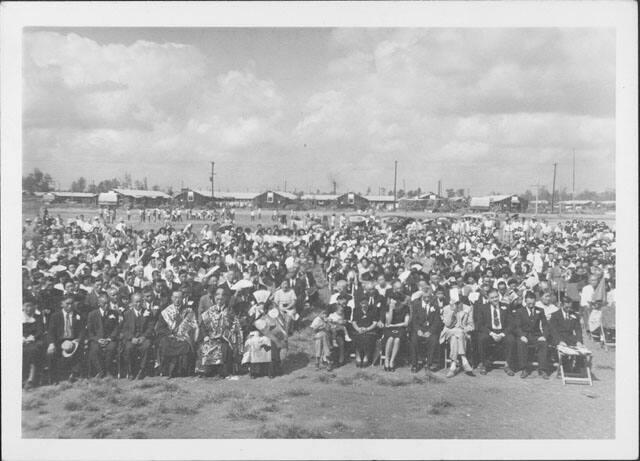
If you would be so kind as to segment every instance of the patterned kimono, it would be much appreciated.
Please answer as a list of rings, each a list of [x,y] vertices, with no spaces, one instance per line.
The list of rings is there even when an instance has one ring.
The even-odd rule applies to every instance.
[[[200,336],[208,339],[200,344],[198,351],[198,357],[196,365],[196,371],[201,372],[206,372],[207,367],[222,365],[230,365],[234,363],[239,363],[242,354],[243,338],[241,327],[238,319],[231,310],[225,307],[214,305],[202,313],[201,324],[200,323],[201,332]]]
[[[188,355],[194,351],[194,346],[198,331],[198,327],[194,311],[190,308],[183,306],[181,309],[172,304],[163,310],[160,315],[156,327],[156,332],[158,336],[158,349],[161,365],[163,369],[167,359],[176,358],[181,359],[181,363],[178,364],[179,369],[185,367]]]

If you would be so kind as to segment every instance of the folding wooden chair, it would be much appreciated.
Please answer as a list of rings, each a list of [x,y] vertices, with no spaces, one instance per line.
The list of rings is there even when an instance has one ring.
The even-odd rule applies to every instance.
[[[573,355],[565,354],[558,349],[557,348],[558,358],[558,370],[562,379],[563,385],[574,383],[579,384],[587,384],[592,386],[592,379],[590,367],[591,365],[591,353],[587,354],[579,354]],[[570,361],[570,371],[565,370],[565,361]],[[579,367],[578,362],[583,362],[583,366]],[[576,371],[576,368],[581,368],[581,371]]]

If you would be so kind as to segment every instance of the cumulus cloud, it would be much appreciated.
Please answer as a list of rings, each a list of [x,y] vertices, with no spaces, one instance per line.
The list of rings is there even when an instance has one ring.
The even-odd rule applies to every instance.
[[[142,169],[157,177],[160,184],[176,184],[176,175],[195,186],[204,183],[203,163],[214,159],[227,165],[225,175],[219,179],[228,187],[255,189],[280,182],[285,175],[295,187],[308,190],[327,189],[332,178],[340,177],[341,187],[364,191],[389,186],[393,160],[399,160],[401,176],[409,187],[433,188],[440,178],[452,187],[471,187],[473,192],[484,193],[491,189],[522,191],[553,161],[570,165],[571,151],[576,148],[582,185],[600,189],[613,185],[615,146],[615,32],[608,29],[334,29],[327,34],[320,77],[296,84],[294,92],[286,80],[264,77],[265,70],[251,61],[241,68],[226,68],[196,44],[139,40],[129,44],[101,43],[73,32],[32,31],[24,34],[24,167],[43,166],[66,183],[100,163],[105,172]],[[598,169],[585,167],[596,160]],[[277,32],[267,37],[277,41]]]

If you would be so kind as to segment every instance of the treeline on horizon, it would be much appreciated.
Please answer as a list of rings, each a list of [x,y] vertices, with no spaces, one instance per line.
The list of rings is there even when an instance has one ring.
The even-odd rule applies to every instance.
[[[137,179],[132,179],[131,175],[127,173],[123,178],[115,178],[103,180],[97,184],[93,183],[89,184],[84,177],[80,177],[72,182],[70,192],[102,193],[117,188],[143,190],[149,190],[147,178]],[[55,191],[55,182],[51,175],[36,168],[32,172],[22,178],[22,190],[29,193]],[[573,198],[571,191],[564,187],[555,191],[554,200],[582,200],[607,201],[616,199],[615,189],[609,189],[599,192],[586,189],[576,193]],[[412,198],[417,197],[430,191],[418,188],[410,190],[397,189],[397,198]],[[456,189],[450,188],[444,190],[444,196],[448,198],[461,197],[468,198],[468,194],[465,194],[465,189],[461,188]],[[547,187],[540,185],[538,192],[538,200],[552,201],[552,193]],[[529,201],[536,200],[536,193],[528,189],[518,195]],[[173,196],[173,190],[171,186],[162,190],[158,185],[153,185],[150,190],[161,191]],[[490,195],[502,195],[503,191],[491,191]],[[371,187],[364,194],[358,193],[362,195],[371,195]],[[385,191],[387,195],[393,196],[393,190]],[[302,195],[303,191],[296,191],[295,195]],[[330,193],[317,190],[316,194]]]

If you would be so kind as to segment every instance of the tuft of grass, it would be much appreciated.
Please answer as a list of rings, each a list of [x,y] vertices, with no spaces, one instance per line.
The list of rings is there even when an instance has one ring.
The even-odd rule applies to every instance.
[[[45,406],[45,402],[43,400],[39,399],[31,399],[29,400],[23,400],[22,407],[23,410],[32,410],[40,408],[44,406]]]
[[[180,388],[176,383],[172,382],[166,382],[162,383],[163,392],[175,392],[179,390],[180,390]]]
[[[445,399],[441,399],[429,405],[428,414],[435,415],[439,415],[444,413],[447,408],[453,407],[452,403]]]
[[[141,395],[135,395],[129,399],[129,405],[133,408],[140,408],[148,406],[151,402],[149,399]]]
[[[63,408],[68,411],[72,411],[73,412],[81,410],[84,406],[78,401],[72,400],[74,401],[68,401],[64,404]]]
[[[39,396],[47,400],[52,399],[56,397],[60,394],[61,390],[58,388],[54,387],[50,387],[46,388],[39,393]]]
[[[374,374],[363,371],[358,371],[353,375],[353,379],[355,380],[359,380],[370,381],[375,379],[376,377]]]
[[[323,434],[319,430],[313,429],[309,429],[291,424],[279,424],[271,428],[263,427],[257,432],[257,438],[293,439],[318,439],[325,438]]]
[[[295,378],[296,379],[300,380],[305,379],[309,378],[307,377],[309,376],[302,374],[304,375],[300,375]]]
[[[249,408],[244,401],[240,400],[235,400],[231,405],[229,410],[226,415],[227,418],[234,420],[251,420],[264,421],[267,419],[265,415],[260,413],[260,411],[255,408]]]
[[[284,395],[291,397],[295,397],[306,396],[311,394],[311,392],[305,389],[301,388],[291,388],[293,389],[289,389],[284,392]]]
[[[212,400],[218,403],[222,403],[230,399],[236,399],[243,398],[243,394],[237,390],[228,390],[226,391],[220,391],[215,393],[211,396],[211,400]]]
[[[190,406],[183,404],[175,404],[171,406],[168,406],[162,403],[158,407],[158,411],[161,413],[171,413],[181,415],[193,415],[198,413],[198,408]]]
[[[31,425],[27,425],[28,429],[35,431],[42,429],[49,426],[50,424],[47,422],[41,419],[35,423]]]
[[[146,418],[145,416],[140,414],[134,413],[124,413],[119,420],[119,422],[124,426],[131,426],[139,423],[140,422],[145,420]]]
[[[350,386],[354,384],[354,379],[349,377],[342,377],[336,380],[336,381],[339,385],[344,386]]]
[[[376,382],[378,385],[396,387],[405,386],[413,383],[413,379],[401,378],[391,378],[384,376],[377,376]]]
[[[59,384],[58,388],[60,391],[64,391],[69,389],[73,387],[73,386],[74,385],[67,381],[64,381]]]
[[[84,408],[86,411],[95,412],[99,411],[101,409],[97,406],[92,404],[87,404]]]
[[[351,429],[350,426],[347,425],[340,421],[336,421],[330,426],[334,429],[339,432],[347,431]]]
[[[155,381],[148,380],[137,383],[134,387],[136,389],[148,389],[156,387],[163,386],[163,384],[167,384],[168,385],[170,383],[164,383],[156,381]]]
[[[260,408],[260,411],[272,413],[275,413],[280,411],[280,407],[275,403],[270,403]]]
[[[136,431],[131,434],[131,438],[136,439],[144,439],[148,438],[146,433],[142,431]]]
[[[97,426],[102,423],[103,419],[99,417],[95,417],[86,422],[85,425],[88,428],[93,428]]]
[[[316,377],[316,381],[326,384],[330,382],[331,382],[332,379],[336,377],[336,373],[323,373]]]
[[[99,427],[90,433],[91,438],[95,438],[100,439],[109,437],[112,433],[112,429],[107,427]]]

